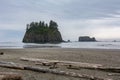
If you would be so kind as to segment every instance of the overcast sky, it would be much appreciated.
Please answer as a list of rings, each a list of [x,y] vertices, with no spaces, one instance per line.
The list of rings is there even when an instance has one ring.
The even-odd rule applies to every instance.
[[[53,20],[57,22],[59,26],[60,27],[58,27],[61,33],[64,40],[68,40],[69,39],[73,41],[77,41],[79,36],[84,36],[88,35],[89,36],[93,36],[97,38],[97,40],[113,39],[120,39],[120,0],[0,0],[0,42],[5,41],[22,41],[22,39],[24,35],[26,27],[26,24],[31,22],[34,21],[38,21],[42,20],[43,21],[48,22],[51,20]]]

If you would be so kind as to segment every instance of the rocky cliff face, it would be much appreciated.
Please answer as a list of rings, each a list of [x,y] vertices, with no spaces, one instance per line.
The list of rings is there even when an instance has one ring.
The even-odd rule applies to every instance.
[[[91,38],[88,36],[80,36],[79,39],[79,41],[88,41],[86,42],[91,41],[95,41],[97,40],[93,37]]]
[[[26,33],[25,34],[23,40],[24,43],[58,43],[63,41],[62,38],[61,34],[58,29],[57,27],[58,27],[57,23],[53,21],[50,21],[49,26],[47,25],[49,24],[45,24],[45,23],[40,21],[39,23],[33,22],[32,23],[27,25]]]

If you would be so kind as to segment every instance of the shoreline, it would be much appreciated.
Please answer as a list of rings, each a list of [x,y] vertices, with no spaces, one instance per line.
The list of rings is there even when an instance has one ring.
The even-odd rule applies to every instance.
[[[3,49],[7,49],[11,48],[14,49],[19,48],[17,49],[22,48],[20,49],[29,48],[57,48],[55,47],[60,48],[79,48],[77,49],[82,48],[83,50],[83,48],[87,49],[91,48],[89,49],[120,49],[120,42],[74,42],[68,43],[54,44],[50,44],[46,43],[48,44],[43,44],[29,43],[25,44],[17,42],[18,43],[14,42],[16,43],[12,43],[8,42],[10,43],[0,43],[0,48]]]
[[[0,61],[4,61],[13,62],[26,65],[26,64],[28,65],[37,66],[33,64],[35,63],[29,62],[20,61],[20,59],[21,57],[36,58],[42,59],[55,60],[69,61],[80,62],[91,63],[100,64],[110,67],[108,66],[119,67],[120,65],[120,50],[118,49],[97,49],[75,48],[26,48],[22,49],[0,49],[0,52],[4,52],[4,55],[0,55]],[[24,79],[27,80],[40,80],[38,79],[45,80],[62,80],[60,79],[67,80],[79,80],[79,78],[66,77],[64,76],[55,75],[48,73],[40,73],[28,71],[24,71],[11,69],[1,68],[0,66],[0,71],[8,71],[8,72],[12,71],[17,72],[23,74]],[[109,72],[105,72],[92,70],[83,69],[79,70],[72,70],[61,68],[63,69],[58,68],[58,70],[63,70],[75,72],[83,74],[93,75],[94,76],[106,78],[112,78],[114,80],[119,80],[119,76],[108,76]],[[85,79],[80,79],[83,80],[87,80]],[[39,66],[42,67],[44,66]]]
[[[115,50],[120,51],[120,49],[112,49],[100,48],[68,48],[56,47],[43,47],[39,48],[0,48],[0,50],[18,50],[31,49],[75,49],[79,50],[77,49],[82,50],[108,50],[112,51]]]

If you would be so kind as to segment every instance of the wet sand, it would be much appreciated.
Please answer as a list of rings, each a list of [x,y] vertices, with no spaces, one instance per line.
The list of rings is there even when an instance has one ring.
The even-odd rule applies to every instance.
[[[37,66],[33,64],[35,63],[29,62],[20,61],[20,57],[38,58],[43,59],[57,60],[68,61],[85,62],[90,63],[94,63],[101,64],[107,66],[120,67],[120,50],[114,49],[113,50],[107,49],[78,49],[56,48],[30,48],[28,49],[0,49],[0,52],[4,52],[4,55],[0,55],[0,61],[5,61],[14,62],[27,65],[32,65]],[[17,70],[13,69],[3,68],[0,67],[0,71],[3,72],[5,71],[10,72],[15,72],[19,73],[23,75],[23,79],[26,80],[87,80],[85,79],[76,78],[65,76],[56,75],[48,73],[40,73],[31,71],[23,70]],[[120,80],[120,76],[109,76],[107,75],[111,72],[106,72],[94,70],[83,69],[79,70],[73,70],[62,68],[58,68],[58,70],[62,70],[75,72],[77,73],[91,75],[103,78],[112,78],[114,80]],[[42,67],[44,66],[39,66]]]

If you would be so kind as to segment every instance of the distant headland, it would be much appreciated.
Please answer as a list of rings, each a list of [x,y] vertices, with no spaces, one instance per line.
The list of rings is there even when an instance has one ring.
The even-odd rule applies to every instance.
[[[85,42],[96,41],[95,37],[92,37],[92,38],[88,36],[80,36],[78,41],[81,42]]]
[[[63,41],[61,34],[58,29],[58,27],[57,23],[51,20],[49,23],[50,24],[45,23],[44,21],[36,22],[32,22],[29,24],[27,24],[26,32],[24,36],[23,41],[25,43],[58,43]]]

